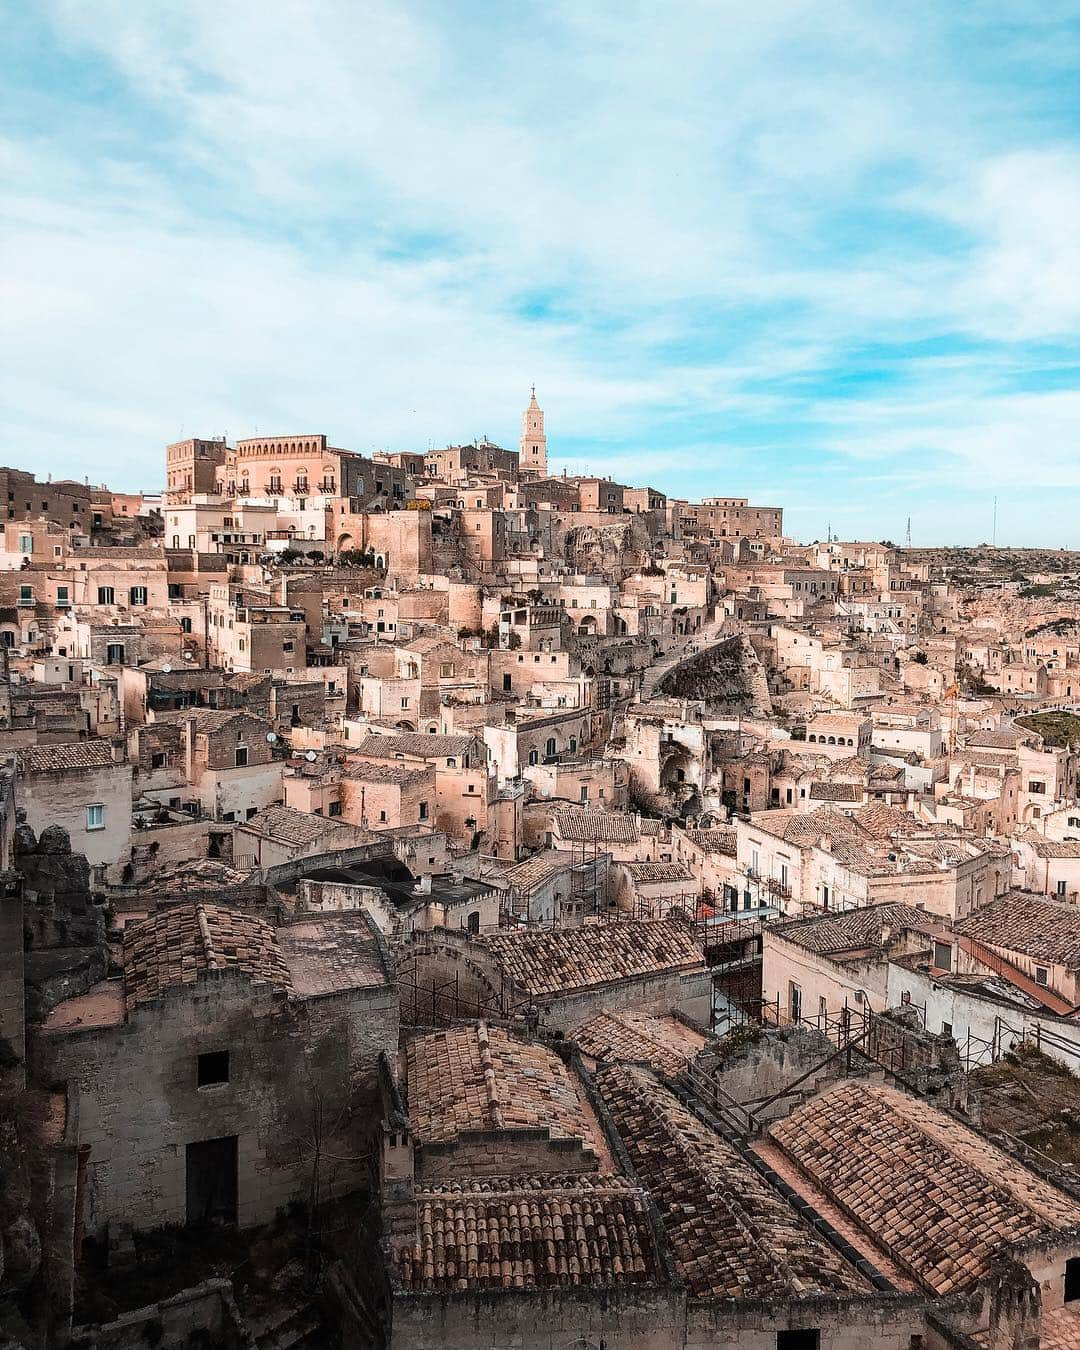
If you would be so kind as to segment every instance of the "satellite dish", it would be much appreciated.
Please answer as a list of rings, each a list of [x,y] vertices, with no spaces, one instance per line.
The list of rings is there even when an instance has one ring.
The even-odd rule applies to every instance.
[[[170,673],[172,670],[172,666],[168,663],[164,663],[161,668],[162,673]]]
[[[310,750],[306,752],[305,759],[309,762],[315,762],[318,758],[317,754],[314,750]]]
[[[184,650],[183,654],[183,658],[188,661],[194,660],[194,653],[189,650]]]
[[[265,738],[268,743],[272,744],[276,742],[278,738],[276,733],[272,731],[267,733]]]

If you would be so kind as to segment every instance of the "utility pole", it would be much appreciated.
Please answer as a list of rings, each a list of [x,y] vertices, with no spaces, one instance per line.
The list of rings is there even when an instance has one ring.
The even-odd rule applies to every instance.
[[[911,517],[907,516],[906,535],[906,546],[909,550],[911,547]]]

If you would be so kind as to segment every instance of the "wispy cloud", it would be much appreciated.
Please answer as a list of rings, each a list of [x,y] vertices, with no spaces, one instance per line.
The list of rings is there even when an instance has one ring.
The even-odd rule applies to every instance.
[[[764,0],[752,7],[697,2],[433,5],[323,0],[304,6],[165,0],[151,6],[50,0],[17,6],[8,53],[13,93],[5,153],[5,458],[73,472],[90,463],[119,483],[157,482],[162,443],[179,433],[319,428],[354,448],[413,447],[481,434],[512,441],[526,385],[538,381],[557,462],[652,480],[682,494],[757,490],[790,503],[798,519],[840,509],[895,534],[911,493],[940,537],[981,529],[982,498],[1014,480],[1080,506],[1076,402],[1068,387],[1080,321],[1080,156],[1068,53],[1077,47],[1080,6],[999,0],[976,10],[919,3],[889,10],[864,0]],[[1017,493],[1017,527],[1041,538],[1046,513]]]

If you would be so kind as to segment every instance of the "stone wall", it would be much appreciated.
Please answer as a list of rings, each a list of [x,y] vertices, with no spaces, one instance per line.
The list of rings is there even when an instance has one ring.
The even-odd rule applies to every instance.
[[[711,994],[711,976],[707,970],[688,972],[663,972],[653,976],[615,982],[593,988],[547,999],[540,1005],[539,1026],[545,1030],[565,1034],[599,1012],[630,1009],[638,1011],[666,1013],[676,1008],[700,1024],[708,1025],[710,1018]]]
[[[238,1218],[242,1226],[265,1222],[291,1200],[307,1200],[311,1182],[312,1124],[316,1101],[321,1105],[324,1153],[346,1161],[324,1161],[321,1178],[324,1197],[358,1188],[364,1182],[365,1131],[374,1120],[378,1053],[397,1051],[398,1001],[394,988],[360,989],[309,1000],[285,1000],[280,992],[231,970],[206,973],[195,985],[170,988],[156,1000],[134,1009],[126,1023],[96,1028],[45,1028],[37,1032],[31,1056],[41,1082],[59,1084],[73,1079],[80,1093],[81,1143],[88,1148],[85,1222],[91,1234],[112,1220],[143,1228],[186,1221],[186,1144],[236,1135],[238,1163]],[[224,1049],[229,1053],[228,1082],[197,1087],[197,1055]]]
[[[820,1350],[910,1350],[914,1337],[924,1334],[925,1324],[921,1298],[883,1295],[847,1300],[817,1298],[777,1303],[688,1300],[681,1291],[644,1285],[634,1289],[608,1290],[495,1291],[442,1294],[395,1293],[389,1350],[509,1350],[696,1350],[775,1350],[779,1330],[818,1329]]]
[[[597,1155],[578,1139],[553,1138],[547,1129],[463,1131],[454,1141],[421,1144],[416,1148],[416,1173],[424,1184],[454,1181],[464,1177],[498,1177],[532,1175],[557,1175],[573,1172],[597,1171]]]
[[[247,1350],[253,1343],[235,1304],[230,1281],[225,1279],[210,1279],[151,1305],[127,1313],[110,1323],[89,1327],[75,1327],[72,1334],[71,1350],[146,1350],[146,1346],[157,1345],[163,1350],[172,1350],[197,1344],[212,1345],[223,1350]]]

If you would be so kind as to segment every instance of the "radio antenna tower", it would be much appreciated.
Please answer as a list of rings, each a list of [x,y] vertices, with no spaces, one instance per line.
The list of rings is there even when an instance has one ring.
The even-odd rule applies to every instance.
[[[911,547],[911,519],[908,515],[906,529],[906,546],[909,550]]]
[[[992,547],[996,548],[997,513],[997,508],[998,500],[996,494],[993,500],[993,513],[992,536]]]

